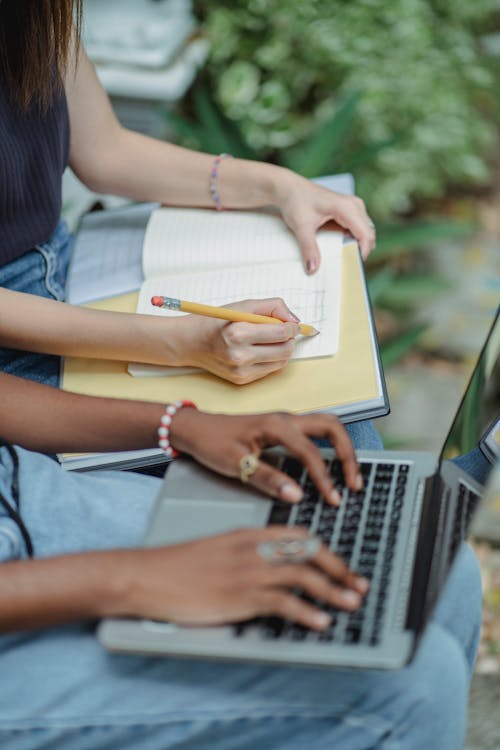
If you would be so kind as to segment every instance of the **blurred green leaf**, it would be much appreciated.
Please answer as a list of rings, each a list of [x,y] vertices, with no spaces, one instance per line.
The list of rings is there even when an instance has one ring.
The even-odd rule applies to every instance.
[[[172,127],[178,136],[181,136],[183,140],[194,141],[199,144],[199,148],[203,148],[202,144],[204,144],[206,139],[203,127],[198,124],[180,116],[174,112],[166,111],[163,116]]]
[[[334,116],[323,124],[307,141],[302,143],[299,147],[283,152],[282,157],[282,163],[286,166],[303,175],[311,178],[321,174],[325,174],[334,170],[335,158],[341,155],[343,146],[352,128],[356,115],[357,105],[361,97],[361,91],[354,91],[344,98]]]
[[[236,157],[248,159],[257,159],[256,153],[246,142],[236,125],[223,115],[211,96],[208,86],[202,79],[194,87],[192,93],[192,103],[194,119],[184,117],[174,112],[167,111],[164,115],[175,131],[184,140],[197,142],[199,150],[206,152],[218,153],[227,152]]]
[[[367,144],[357,149],[353,155],[342,161],[342,167],[343,171],[354,172],[358,169],[367,165],[374,161],[381,152],[394,146],[403,141],[408,131],[403,131],[388,138],[377,142]]]
[[[403,225],[377,225],[377,241],[376,252],[369,258],[369,262],[376,262],[388,258],[403,255],[431,244],[453,238],[461,238],[470,234],[477,228],[473,223],[453,221],[448,220],[444,221],[437,220],[425,222],[414,222]]]
[[[389,266],[381,270],[374,273],[367,279],[367,284],[370,297],[372,304],[376,305],[381,297],[390,287],[396,277],[396,273]]]
[[[429,297],[438,295],[449,290],[452,286],[451,282],[436,275],[424,275],[411,274],[399,277],[391,284],[386,286],[384,290],[380,292],[378,299],[378,303],[382,306],[395,309],[406,309],[421,306],[423,299]]]
[[[384,369],[392,366],[410,351],[427,327],[427,324],[420,324],[409,329],[405,333],[391,341],[381,346],[381,356]]]

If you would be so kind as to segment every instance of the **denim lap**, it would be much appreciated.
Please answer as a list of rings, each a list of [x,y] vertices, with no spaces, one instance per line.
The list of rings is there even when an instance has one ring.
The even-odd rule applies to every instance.
[[[481,616],[476,560],[470,552],[463,552],[411,666],[394,672],[289,668],[109,654],[96,642],[92,623],[0,638],[0,745],[13,750],[115,750],[172,750],[187,746],[195,750],[252,750],[262,748],[294,750],[382,748],[459,750],[464,732],[468,678]],[[43,456],[17,448],[20,464],[21,511],[39,556],[139,544],[161,480],[119,472],[67,473]],[[0,544],[4,561],[26,555],[19,535],[17,546],[9,547],[14,530],[0,513]],[[6,449],[0,449],[0,491],[10,500],[12,463]]]
[[[61,221],[50,239],[45,243],[36,247],[15,260],[0,268],[0,286],[15,291],[23,292],[57,300],[64,300],[66,279],[72,247],[72,239],[65,223]],[[6,348],[0,350],[0,370],[36,381],[58,386],[60,373],[60,358],[55,356],[27,352]]]

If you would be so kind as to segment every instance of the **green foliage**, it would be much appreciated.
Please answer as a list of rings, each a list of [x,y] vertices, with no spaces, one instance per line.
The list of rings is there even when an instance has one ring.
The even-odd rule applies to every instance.
[[[422,334],[426,329],[424,323],[416,326],[412,326],[401,335],[396,337],[393,341],[388,342],[381,347],[381,355],[383,366],[387,369],[398,361],[411,351]]]
[[[257,157],[290,164],[306,175],[350,170],[355,174],[358,191],[365,199],[372,214],[381,219],[409,211],[415,198],[440,197],[450,182],[466,185],[485,184],[489,178],[488,159],[494,144],[496,129],[495,77],[480,51],[479,36],[495,16],[493,0],[332,0],[195,0],[195,7],[212,46],[206,72],[218,104],[225,117],[236,125],[240,134]]]

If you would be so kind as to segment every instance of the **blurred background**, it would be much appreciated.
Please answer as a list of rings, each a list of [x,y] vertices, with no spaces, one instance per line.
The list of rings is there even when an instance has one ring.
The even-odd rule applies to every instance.
[[[500,0],[481,0],[221,0],[85,0],[84,42],[121,122],[134,129],[204,151],[269,161],[290,167],[307,177],[349,172],[377,227],[377,249],[365,265],[392,407],[391,416],[376,421],[388,447],[438,450],[500,296]],[[500,748],[500,723],[494,709],[500,698],[500,509],[491,506],[478,524],[474,543],[481,561],[485,587],[483,638],[472,693],[468,748]],[[65,213],[75,227],[81,214],[96,204],[110,206],[123,202],[108,196],[92,196],[68,173],[65,177]]]

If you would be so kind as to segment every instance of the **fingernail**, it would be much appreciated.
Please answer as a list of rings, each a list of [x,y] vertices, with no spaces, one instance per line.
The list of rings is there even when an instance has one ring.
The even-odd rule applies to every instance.
[[[360,490],[363,488],[364,484],[361,474],[358,474],[355,480],[355,486],[356,490]]]
[[[330,616],[325,613],[321,612],[319,612],[314,614],[314,621],[317,626],[322,628],[326,627],[330,624],[331,620]]]
[[[349,590],[342,593],[342,598],[345,604],[356,606],[360,604],[360,598],[359,594],[353,591]]]
[[[298,323],[300,322],[300,318],[295,315],[291,310],[290,313],[290,314],[294,321]]]
[[[309,259],[306,264],[306,268],[308,273],[312,273],[316,270],[317,266],[317,262],[316,259]]]
[[[361,593],[366,593],[369,587],[369,580],[363,577],[357,577],[356,583]]]
[[[280,488],[280,496],[284,499],[290,502],[299,502],[302,498],[302,490],[297,486],[290,483],[285,482]]]
[[[333,489],[330,493],[330,500],[336,504],[336,505],[340,505],[341,500],[341,496],[339,492],[335,489]]]

